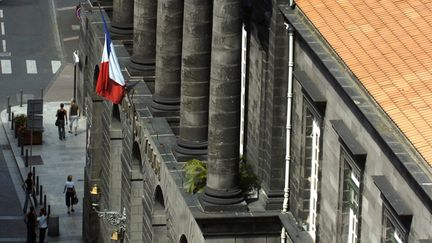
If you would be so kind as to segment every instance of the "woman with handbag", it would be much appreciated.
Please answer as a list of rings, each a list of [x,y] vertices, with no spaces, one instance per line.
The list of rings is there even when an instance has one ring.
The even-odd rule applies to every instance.
[[[67,119],[67,112],[64,108],[64,104],[62,102],[60,105],[60,109],[58,109],[56,115],[57,119],[55,124],[58,126],[58,132],[60,141],[61,139],[65,140],[65,123],[66,125],[68,124]]]
[[[68,175],[67,180],[64,187],[64,192],[62,193],[66,193],[65,196],[66,203],[67,209],[67,213],[70,214],[70,212],[74,212],[75,211],[73,207],[74,203],[73,204],[74,198],[75,196],[76,198],[76,193],[74,185],[74,183],[72,180],[72,175]]]

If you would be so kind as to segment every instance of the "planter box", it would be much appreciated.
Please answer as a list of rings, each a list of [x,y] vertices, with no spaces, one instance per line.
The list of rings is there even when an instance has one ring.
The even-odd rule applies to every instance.
[[[22,134],[23,138],[23,145],[31,145],[29,144],[36,145],[41,145],[42,143],[42,131],[33,131],[33,133],[32,140],[33,138],[32,144],[30,138],[31,138],[30,134],[31,135],[29,130],[23,130],[19,132]]]

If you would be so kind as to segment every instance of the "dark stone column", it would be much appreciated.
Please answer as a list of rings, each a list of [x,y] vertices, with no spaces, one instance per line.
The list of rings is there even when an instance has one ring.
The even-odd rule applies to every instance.
[[[174,111],[178,113],[180,109],[180,89],[181,67],[182,38],[183,10],[183,0],[158,0],[157,11],[157,25],[156,38],[157,42],[156,47],[156,66],[155,89],[152,107],[157,110],[164,112],[165,111],[171,113]]]
[[[184,161],[195,158],[207,161],[208,114],[209,84],[210,75],[212,16],[212,0],[185,0],[184,5],[183,39],[181,85],[180,130],[177,149],[177,160]]]
[[[129,66],[129,72],[133,75],[148,77],[154,77],[155,71],[155,56],[156,34],[156,24],[157,2],[156,0],[135,0],[134,4],[133,39],[133,53],[131,58],[131,62]]]
[[[133,32],[133,10],[134,0],[113,0],[113,15],[111,32],[114,34],[125,35],[131,35]]]
[[[209,128],[208,137],[209,143],[208,150],[208,164],[207,183],[204,194],[201,198],[201,202],[204,209],[208,211],[238,211],[245,210],[246,206],[241,189],[239,187],[239,152],[240,118],[241,72],[241,27],[242,23],[241,4],[241,0],[214,0],[213,15],[212,48],[210,83]]]

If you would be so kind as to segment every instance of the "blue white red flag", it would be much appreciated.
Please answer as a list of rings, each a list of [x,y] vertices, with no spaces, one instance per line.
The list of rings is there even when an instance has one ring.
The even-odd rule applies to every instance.
[[[100,96],[104,97],[111,101],[115,104],[120,104],[124,96],[125,90],[125,81],[120,69],[117,58],[105,20],[103,15],[101,11],[104,28],[105,36],[105,40],[103,52],[96,86],[96,93]]]

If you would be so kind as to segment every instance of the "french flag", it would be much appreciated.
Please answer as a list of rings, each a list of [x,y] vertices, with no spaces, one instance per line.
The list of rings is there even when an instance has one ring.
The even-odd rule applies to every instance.
[[[103,15],[101,11],[104,28],[105,36],[105,40],[103,52],[96,86],[96,92],[99,96],[104,97],[109,100],[114,104],[120,104],[124,96],[125,90],[125,81],[123,76],[121,73],[117,58],[105,20]]]

